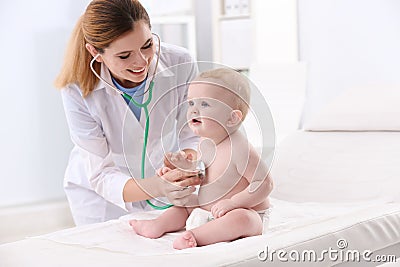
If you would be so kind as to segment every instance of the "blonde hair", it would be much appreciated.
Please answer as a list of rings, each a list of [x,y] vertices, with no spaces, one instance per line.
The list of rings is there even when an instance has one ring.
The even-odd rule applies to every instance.
[[[104,53],[104,49],[108,47],[112,42],[123,34],[134,29],[134,23],[138,21],[144,21],[151,28],[150,20],[146,11],[138,0],[93,0],[87,7],[85,12],[79,19],[73,31],[68,44],[62,68],[54,83],[55,87],[60,89],[72,83],[77,83],[80,87],[84,97],[88,96],[93,90],[98,81],[97,77],[91,71],[89,65],[92,57],[85,47],[86,43],[91,44],[100,54]],[[98,74],[102,65],[98,62],[94,62],[94,68]]]
[[[237,109],[241,111],[243,116],[241,120],[244,120],[248,112],[249,107],[250,103],[250,88],[248,80],[245,76],[238,72],[232,69],[226,68],[219,68],[205,71],[199,74],[192,82],[193,83],[202,82],[214,84],[226,89],[231,92],[234,98],[234,102],[235,106],[231,108]]]

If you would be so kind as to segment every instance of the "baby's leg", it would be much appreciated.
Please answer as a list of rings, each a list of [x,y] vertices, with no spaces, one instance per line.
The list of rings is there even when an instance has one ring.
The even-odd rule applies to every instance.
[[[223,216],[194,229],[185,232],[174,241],[174,248],[181,249],[196,246],[201,246],[226,241],[231,241],[241,237],[244,237],[258,235],[262,233],[262,222],[260,217],[256,211],[249,209],[236,209],[229,212]]]
[[[184,227],[189,214],[186,208],[175,207],[171,207],[163,213],[157,218],[152,220],[133,220],[129,221],[129,223],[137,234],[143,236],[150,238],[157,238],[168,232],[172,232],[180,230]]]

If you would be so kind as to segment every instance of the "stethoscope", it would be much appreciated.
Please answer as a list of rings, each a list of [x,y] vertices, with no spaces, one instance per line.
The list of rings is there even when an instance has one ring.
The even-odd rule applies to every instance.
[[[142,151],[141,166],[141,178],[144,179],[145,177],[145,163],[147,144],[148,140],[149,124],[149,117],[148,106],[152,99],[152,91],[153,91],[155,75],[157,70],[160,57],[161,53],[161,42],[160,38],[156,33],[151,33],[156,37],[158,41],[158,45],[157,58],[154,70],[149,86],[147,90],[142,93],[145,94],[148,92],[148,96],[147,100],[143,103],[139,103],[133,99],[130,95],[122,91],[117,88],[112,84],[104,80],[94,69],[93,64],[100,54],[98,54],[91,60],[90,64],[90,68],[97,78],[106,84],[111,88],[124,97],[128,101],[133,103],[136,107],[143,108],[145,115],[146,120],[145,122],[144,139]],[[155,209],[160,210],[164,210],[174,205],[169,204],[162,206],[158,206],[150,202],[150,200],[145,200],[149,205]]]

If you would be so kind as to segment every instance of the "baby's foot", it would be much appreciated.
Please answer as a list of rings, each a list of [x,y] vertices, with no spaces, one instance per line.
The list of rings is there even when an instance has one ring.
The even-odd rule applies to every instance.
[[[164,233],[164,231],[157,224],[155,220],[132,220],[128,222],[132,227],[135,232],[139,235],[150,238],[157,238],[161,237]]]
[[[197,243],[193,233],[190,231],[185,231],[181,236],[175,239],[173,243],[173,247],[176,249],[181,249],[195,247],[197,246]]]

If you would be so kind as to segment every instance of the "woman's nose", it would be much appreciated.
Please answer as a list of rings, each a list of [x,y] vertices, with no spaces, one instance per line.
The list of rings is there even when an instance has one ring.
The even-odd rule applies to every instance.
[[[136,66],[144,66],[142,65],[147,64],[147,60],[145,55],[141,52],[137,53],[136,52],[133,58],[132,64]]]

